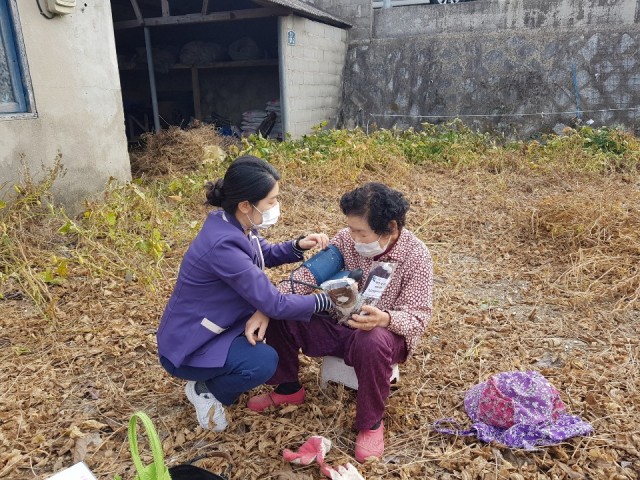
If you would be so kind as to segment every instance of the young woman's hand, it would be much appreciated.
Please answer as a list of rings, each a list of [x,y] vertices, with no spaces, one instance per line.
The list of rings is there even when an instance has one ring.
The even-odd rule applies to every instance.
[[[255,346],[257,342],[260,342],[264,340],[267,327],[269,323],[269,317],[257,310],[247,321],[245,328],[245,335],[248,341],[251,345]]]
[[[309,250],[315,247],[326,248],[329,244],[329,238],[326,234],[318,233],[313,233],[299,240],[299,246],[304,250]]]
[[[364,305],[361,310],[360,314],[352,314],[351,319],[347,322],[350,327],[368,331],[376,327],[381,327],[385,328],[389,326],[390,322],[390,314],[373,306],[368,305]]]

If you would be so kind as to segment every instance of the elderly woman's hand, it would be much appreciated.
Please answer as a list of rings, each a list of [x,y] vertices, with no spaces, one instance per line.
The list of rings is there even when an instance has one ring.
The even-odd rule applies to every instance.
[[[255,346],[257,342],[260,342],[264,339],[266,330],[269,323],[269,317],[257,310],[247,321],[245,328],[245,335],[248,341],[251,345]]]
[[[376,327],[381,327],[385,328],[389,326],[390,322],[390,314],[375,307],[368,305],[364,305],[361,310],[360,314],[353,314],[347,323],[350,327],[368,331]]]
[[[329,238],[326,234],[318,233],[313,233],[299,240],[298,244],[303,250],[307,250],[311,249],[315,247],[319,247],[322,249],[326,248],[329,244]]]

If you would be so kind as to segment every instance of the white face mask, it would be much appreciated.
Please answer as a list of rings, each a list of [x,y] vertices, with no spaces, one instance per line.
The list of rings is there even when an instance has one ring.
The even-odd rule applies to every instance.
[[[280,215],[280,207],[279,203],[275,203],[277,204],[262,213],[255,205],[251,205],[262,215],[262,223],[258,224],[259,225],[254,224],[248,214],[247,216],[251,224],[254,228],[261,229],[266,229],[272,226],[277,222]]]
[[[374,257],[383,253],[387,248],[391,239],[391,236],[385,247],[381,247],[379,242],[381,235],[376,241],[368,243],[355,242],[355,249],[361,256],[366,257]]]

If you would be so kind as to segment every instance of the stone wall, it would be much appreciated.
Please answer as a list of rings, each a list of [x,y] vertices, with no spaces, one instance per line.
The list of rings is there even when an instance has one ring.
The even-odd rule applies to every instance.
[[[607,26],[582,32],[548,32],[533,31],[485,33],[461,36],[457,34],[441,35],[438,40],[424,36],[407,39],[375,39],[368,45],[353,45],[348,53],[343,112],[345,126],[375,124],[379,126],[405,128],[425,122],[438,123],[459,116],[466,123],[485,130],[494,129],[526,138],[537,131],[549,131],[557,124],[571,122],[579,107],[583,120],[593,119],[597,125],[623,125],[638,132],[640,127],[640,52],[640,32],[631,28]]]
[[[569,124],[576,115],[586,121],[592,119],[596,125],[621,125],[640,132],[640,0],[473,0],[456,4],[407,6],[372,10],[372,29],[370,37],[352,36],[347,57],[341,124],[348,127],[376,124],[380,126],[406,128],[427,121],[437,124],[459,116],[465,123],[484,129],[494,129],[523,137],[550,130],[557,124]],[[338,15],[339,11],[330,0],[314,0],[318,6]],[[353,22],[355,18],[343,15],[344,20]]]
[[[296,16],[280,17],[280,34],[281,93],[284,130],[294,138],[309,132],[312,127],[324,121],[328,122],[329,126],[335,126],[342,96],[343,74],[347,44],[347,34],[345,30]],[[295,32],[295,46],[288,43],[288,31]]]

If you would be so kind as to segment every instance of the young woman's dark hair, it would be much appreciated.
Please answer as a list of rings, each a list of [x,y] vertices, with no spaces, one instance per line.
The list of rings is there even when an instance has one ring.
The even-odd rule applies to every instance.
[[[393,220],[397,221],[398,231],[405,226],[406,214],[409,209],[409,203],[401,192],[390,188],[380,183],[371,182],[342,195],[340,205],[343,214],[360,216],[366,219],[368,224],[376,234],[383,235],[392,232],[388,224]]]
[[[244,156],[236,158],[227,170],[223,179],[219,179],[215,182],[207,182],[206,187],[207,203],[214,206],[221,207],[230,214],[235,214],[238,204],[243,201],[248,201],[254,205],[266,197],[280,178],[279,172],[269,163],[259,158],[252,156]]]

